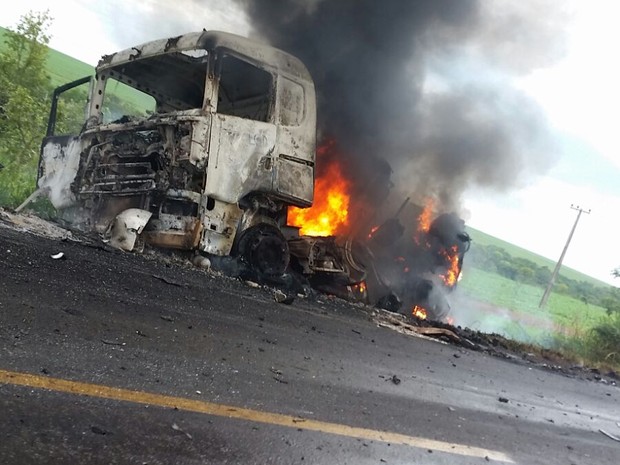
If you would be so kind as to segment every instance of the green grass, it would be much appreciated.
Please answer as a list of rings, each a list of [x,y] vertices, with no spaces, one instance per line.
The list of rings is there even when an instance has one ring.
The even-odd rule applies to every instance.
[[[472,247],[475,247],[476,244],[497,246],[504,249],[512,256],[516,258],[521,258],[529,260],[539,266],[546,266],[552,271],[555,267],[556,261],[547,258],[502,240],[470,227],[466,228],[472,239]],[[563,277],[577,281],[584,281],[594,285],[607,288],[609,284],[584,274],[578,271],[562,265],[560,273]]]
[[[80,61],[74,59],[62,53],[50,48],[47,61],[47,70],[53,86],[56,87],[78,79],[82,77],[94,75],[94,67]]]
[[[81,78],[87,76],[94,76],[95,68],[92,66],[53,49],[49,48],[46,66],[47,73],[50,77],[51,84],[54,88]],[[146,109],[152,110],[154,106],[153,99],[145,94],[127,86],[120,84],[114,89],[114,93],[120,99],[125,101],[131,106],[139,110]],[[0,27],[0,51],[4,46],[4,36],[7,31],[5,28]],[[80,88],[86,88],[85,85]]]
[[[54,87],[67,83],[85,76],[94,75],[94,67],[55,50],[50,48],[47,63],[47,71]],[[4,48],[4,37],[7,31],[5,28],[0,27],[0,49]]]
[[[522,318],[523,326],[530,335],[539,332],[540,328],[536,328],[537,320],[550,319],[556,331],[562,331],[578,329],[587,330],[597,325],[606,315],[606,309],[586,303],[574,298],[562,294],[552,293],[545,309],[541,310],[538,306],[544,290],[543,288],[514,281],[497,274],[470,267],[464,270],[463,277],[459,284],[460,289],[479,300],[510,311],[519,321],[518,314],[531,315],[535,318]]]

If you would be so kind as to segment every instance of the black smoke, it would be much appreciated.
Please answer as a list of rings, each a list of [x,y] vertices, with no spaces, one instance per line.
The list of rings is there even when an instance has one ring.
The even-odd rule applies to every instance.
[[[484,0],[313,0],[238,0],[245,10],[251,27],[262,39],[299,57],[308,67],[315,81],[318,97],[319,136],[335,138],[348,156],[347,165],[360,185],[369,182],[377,168],[389,163],[399,190],[420,202],[424,196],[435,195],[445,209],[457,207],[461,193],[472,185],[504,189],[514,185],[524,173],[540,172],[550,165],[552,146],[544,117],[533,101],[514,87],[511,80],[558,57],[562,50],[558,21],[551,22],[541,18],[555,18],[546,0],[537,0],[538,9],[521,6],[520,2],[501,2],[501,7]]]

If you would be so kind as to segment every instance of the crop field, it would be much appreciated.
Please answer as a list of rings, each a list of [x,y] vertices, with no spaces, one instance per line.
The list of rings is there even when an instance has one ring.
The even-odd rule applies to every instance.
[[[542,342],[553,333],[580,333],[588,330],[600,323],[606,315],[606,309],[562,294],[552,293],[545,309],[539,309],[538,305],[544,292],[544,288],[514,281],[499,275],[465,265],[462,278],[458,285],[460,291],[475,299],[489,304],[497,308],[484,317],[492,319],[479,324],[481,330],[495,329],[495,331],[510,337],[528,342]]]

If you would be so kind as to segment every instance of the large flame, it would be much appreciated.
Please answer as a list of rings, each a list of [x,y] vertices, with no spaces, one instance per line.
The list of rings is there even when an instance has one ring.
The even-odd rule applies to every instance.
[[[445,273],[440,276],[441,278],[447,286],[452,287],[456,284],[459,276],[459,262],[458,247],[455,245],[449,249],[445,249],[441,251],[442,256],[445,258],[446,262],[447,269]]]
[[[300,227],[300,234],[314,236],[331,236],[343,231],[348,224],[348,219],[351,183],[344,177],[342,168],[336,158],[332,157],[322,171],[322,175],[315,180],[314,201],[312,207],[303,209],[295,207],[289,207],[287,220],[289,225]],[[333,150],[333,143],[321,147],[317,152],[319,159],[325,158],[322,154],[329,150]]]

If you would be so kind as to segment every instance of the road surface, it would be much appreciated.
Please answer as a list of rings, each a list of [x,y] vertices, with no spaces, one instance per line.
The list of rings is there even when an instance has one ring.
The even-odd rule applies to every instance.
[[[376,311],[327,298],[298,298],[290,305],[275,303],[272,290],[193,268],[171,257],[122,253],[97,244],[45,238],[12,228],[0,221],[0,464],[455,464],[508,463],[531,464],[620,464],[620,443],[606,435],[620,436],[620,389],[607,381],[588,381],[427,339],[402,334],[376,325]],[[61,251],[63,259],[50,258]]]

